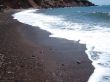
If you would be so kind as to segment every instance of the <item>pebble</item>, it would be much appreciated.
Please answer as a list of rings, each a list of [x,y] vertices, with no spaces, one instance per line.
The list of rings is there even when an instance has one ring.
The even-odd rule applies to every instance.
[[[81,64],[81,62],[79,61],[75,62],[78,64]]]
[[[60,64],[63,66],[64,66],[64,64]]]
[[[15,80],[15,82],[21,82],[19,80]]]

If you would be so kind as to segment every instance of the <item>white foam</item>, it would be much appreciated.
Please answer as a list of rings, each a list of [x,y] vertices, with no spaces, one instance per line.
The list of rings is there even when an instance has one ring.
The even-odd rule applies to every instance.
[[[53,34],[49,36],[52,37],[54,37],[65,38],[65,39],[77,41],[78,41],[79,39],[81,44],[85,44],[87,45],[87,49],[86,52],[88,56],[88,58],[94,63],[92,63],[95,68],[94,72],[89,79],[88,82],[110,82],[110,45],[109,47],[110,41],[110,29],[106,28],[107,29],[99,29],[102,27],[98,26],[92,26],[96,29],[94,29],[87,31],[82,29],[86,27],[87,26],[88,28],[88,25],[81,24],[75,23],[69,21],[65,21],[65,19],[63,17],[59,16],[52,16],[46,15],[42,13],[33,13],[37,10],[27,10],[29,11],[24,11],[14,14],[14,19],[16,19],[21,22],[27,24],[34,26],[37,26],[52,33]]]
[[[108,14],[110,17],[110,12]]]

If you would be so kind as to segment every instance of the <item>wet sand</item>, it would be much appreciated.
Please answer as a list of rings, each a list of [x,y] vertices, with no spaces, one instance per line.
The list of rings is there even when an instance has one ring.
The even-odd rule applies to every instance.
[[[78,42],[69,41],[64,39],[58,38],[51,38],[49,37],[50,33],[47,32],[38,28],[34,27],[24,24],[21,23],[16,20],[15,21],[11,15],[11,14],[16,11],[7,11],[9,12],[1,13],[0,14],[0,82],[87,82],[87,81],[89,77],[92,73],[93,72],[93,68],[90,61],[84,51],[86,50],[86,45],[79,44]]]

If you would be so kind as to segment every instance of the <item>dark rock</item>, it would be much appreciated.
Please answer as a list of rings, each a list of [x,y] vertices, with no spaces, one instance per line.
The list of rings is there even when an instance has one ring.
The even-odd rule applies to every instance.
[[[75,62],[78,64],[81,64],[81,62],[79,61]]]

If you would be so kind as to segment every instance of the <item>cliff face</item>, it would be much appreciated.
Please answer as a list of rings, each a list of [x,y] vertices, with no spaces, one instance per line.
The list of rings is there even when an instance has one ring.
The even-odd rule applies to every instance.
[[[31,8],[29,7],[38,8],[48,8],[63,7],[67,7],[82,6],[94,6],[94,4],[86,0],[3,0],[2,4],[3,3],[5,7],[5,8],[9,9],[10,8],[16,9],[21,8]]]

